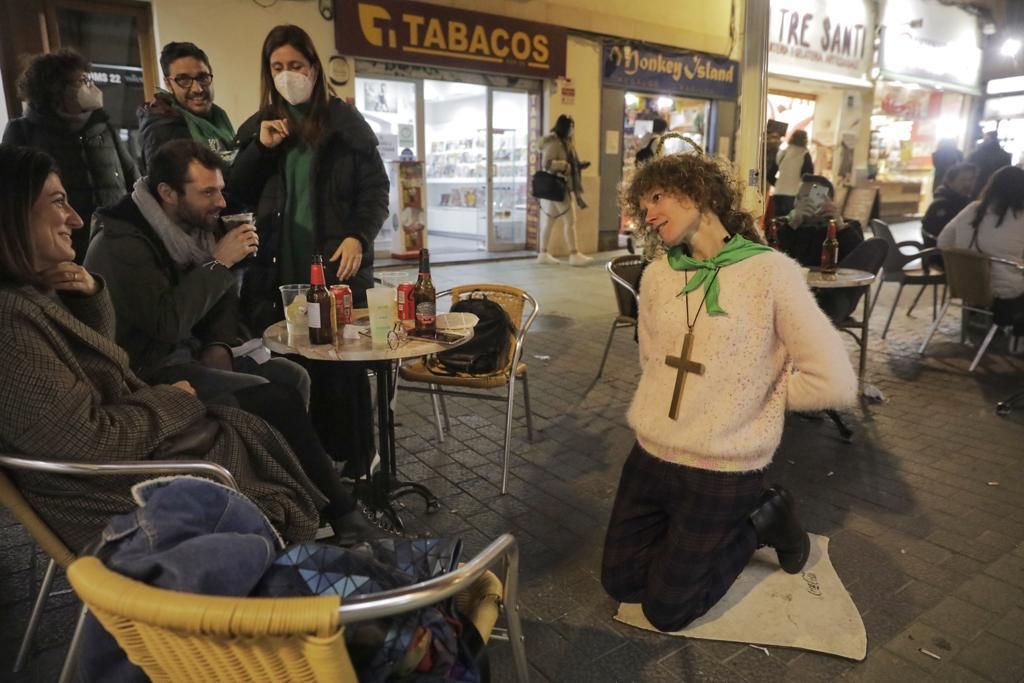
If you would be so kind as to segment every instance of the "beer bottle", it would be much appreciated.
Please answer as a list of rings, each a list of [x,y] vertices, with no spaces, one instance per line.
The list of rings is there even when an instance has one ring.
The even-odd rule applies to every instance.
[[[332,313],[334,306],[334,299],[325,285],[325,277],[322,256],[318,254],[313,256],[310,272],[310,286],[306,295],[309,338],[311,344],[333,344]]]
[[[413,293],[413,299],[415,307],[415,330],[420,333],[434,333],[436,329],[436,291],[431,279],[428,249],[424,248],[420,250],[419,270],[418,277]]]
[[[830,219],[828,225],[826,238],[823,243],[821,254],[821,272],[829,274],[833,274],[837,271],[839,244],[837,237],[837,227],[835,219]]]

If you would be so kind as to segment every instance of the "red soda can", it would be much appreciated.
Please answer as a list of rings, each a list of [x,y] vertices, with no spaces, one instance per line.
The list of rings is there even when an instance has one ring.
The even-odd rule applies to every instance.
[[[398,319],[404,321],[411,321],[415,319],[415,307],[413,299],[413,291],[415,288],[415,283],[402,283],[397,286],[397,297]]]
[[[347,285],[342,284],[338,285],[332,285],[330,288],[331,292],[335,299],[338,329],[340,330],[341,326],[352,322],[353,299],[351,288]]]

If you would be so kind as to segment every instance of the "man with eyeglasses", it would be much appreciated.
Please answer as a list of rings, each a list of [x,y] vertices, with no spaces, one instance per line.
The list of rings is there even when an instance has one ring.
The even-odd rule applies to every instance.
[[[206,53],[191,42],[170,42],[161,50],[160,63],[166,90],[157,90],[153,100],[140,106],[137,112],[139,122],[142,153],[141,163],[143,174],[159,147],[170,140],[190,138],[209,147],[228,163],[232,161],[237,150],[234,128],[224,110],[214,104],[213,73]]]

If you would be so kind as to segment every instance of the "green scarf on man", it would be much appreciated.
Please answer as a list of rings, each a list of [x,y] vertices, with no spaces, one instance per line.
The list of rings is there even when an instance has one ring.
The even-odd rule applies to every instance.
[[[717,273],[720,268],[736,263],[762,252],[772,251],[771,247],[753,242],[738,234],[732,236],[722,249],[711,259],[697,259],[687,255],[679,245],[670,248],[668,252],[668,263],[674,270],[697,271],[696,276],[688,281],[687,285],[681,290],[680,295],[686,295],[704,284],[706,300],[706,310],[709,315],[723,315],[727,313],[718,305],[718,297],[720,290]]]
[[[209,118],[197,115],[179,104],[176,98],[170,93],[168,93],[172,109],[183,115],[193,140],[206,143],[213,150],[219,152],[232,151],[236,150],[235,130],[224,110],[212,103]]]

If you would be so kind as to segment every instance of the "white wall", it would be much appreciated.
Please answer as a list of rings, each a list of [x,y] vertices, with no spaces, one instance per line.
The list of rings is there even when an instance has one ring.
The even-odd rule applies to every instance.
[[[571,104],[564,103],[558,84],[552,82],[544,94],[544,110],[547,115],[545,131],[551,128],[559,116],[563,114],[573,117],[575,124],[574,139],[578,156],[583,161],[591,161],[591,166],[582,172],[584,197],[590,207],[577,212],[577,246],[582,253],[596,252],[598,239],[598,221],[600,178],[599,174],[601,89],[601,51],[599,42],[574,36],[569,38],[567,49],[567,78],[571,79],[576,91]],[[569,253],[562,234],[552,235],[549,251],[559,256]]]
[[[208,53],[215,76],[215,102],[225,110],[236,127],[258,109],[260,62],[260,51],[264,38],[274,26],[287,23],[299,25],[310,34],[322,60],[326,62],[334,52],[334,23],[326,21],[319,15],[316,2],[289,0],[280,0],[268,9],[260,8],[250,0],[152,0],[154,17],[156,50],[171,41],[191,41]]]

